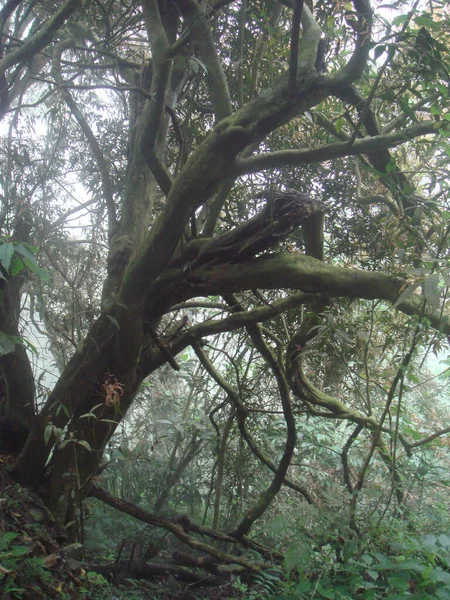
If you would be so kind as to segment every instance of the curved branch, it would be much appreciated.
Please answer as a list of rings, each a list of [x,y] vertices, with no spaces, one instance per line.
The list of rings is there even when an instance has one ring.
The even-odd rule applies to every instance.
[[[373,15],[369,0],[352,0],[355,8],[357,20],[355,45],[353,53],[349,61],[337,74],[330,78],[333,86],[346,87],[352,82],[362,76],[365,67],[369,56],[369,52],[371,48],[371,40],[373,20]]]
[[[144,15],[152,52],[153,75],[150,93],[151,99],[146,102],[137,126],[141,128],[138,145],[156,181],[165,195],[169,194],[172,184],[172,178],[169,172],[158,155],[156,148],[157,141],[165,109],[165,98],[172,70],[172,60],[168,58],[167,54],[170,48],[169,43],[156,0],[143,0]]]
[[[344,481],[349,492],[351,494],[354,492],[353,488],[350,471],[348,464],[348,453],[352,445],[359,435],[363,429],[363,424],[359,423],[349,437],[342,450],[341,455],[341,460],[343,468],[343,475]]]
[[[175,343],[175,348],[179,344],[186,346],[192,341],[220,333],[233,331],[244,327],[248,327],[277,317],[287,311],[309,303],[322,296],[318,294],[298,293],[274,302],[269,305],[256,308],[252,310],[236,312],[230,316],[219,320],[215,319],[211,319],[203,322],[192,327],[183,332],[177,339]],[[193,305],[198,307],[198,302]],[[177,349],[177,353],[182,350]]]
[[[362,206],[374,204],[383,204],[387,206],[395,216],[400,217],[402,214],[399,206],[395,201],[389,189],[385,195],[377,194],[369,196],[362,196],[362,183],[358,157],[355,157],[354,171],[356,178],[356,201]]]
[[[292,370],[292,384],[296,394],[304,401],[307,407],[317,407],[324,408],[328,411],[328,415],[334,418],[348,420],[362,426],[374,430],[378,430],[379,424],[377,420],[372,416],[365,415],[358,411],[347,406],[339,400],[321,391],[309,380],[304,371],[304,357],[306,353],[304,351],[300,351],[289,358],[289,366]]]
[[[4,74],[8,68],[19,63],[27,60],[45,48],[52,40],[54,34],[64,23],[77,8],[81,6],[81,0],[67,0],[44,25],[41,30],[25,41],[21,47],[5,56],[0,62],[0,74]]]
[[[333,143],[311,150],[286,150],[263,154],[243,159],[237,159],[232,174],[237,177],[245,174],[254,173],[267,169],[281,168],[288,166],[296,166],[309,163],[326,161],[334,158],[364,154],[373,154],[397,146],[420,136],[432,134],[439,135],[439,125],[434,121],[426,121],[419,124],[405,128],[399,132],[370,136],[358,139],[351,145],[346,141]],[[383,171],[385,169],[377,169]]]
[[[247,411],[238,394],[234,389],[217,371],[202,348],[197,342],[191,345],[204,368],[216,382],[227,394],[236,409],[237,420],[240,433],[246,442],[252,453],[266,466],[276,475],[279,469],[256,445],[246,426]],[[283,477],[283,483],[287,486],[301,494],[310,505],[314,503],[309,492],[287,478]]]
[[[255,347],[269,366],[273,373],[277,382],[284,417],[286,425],[286,437],[285,446],[272,482],[266,490],[262,492],[256,504],[250,509],[232,534],[239,539],[248,532],[256,520],[262,516],[281,488],[291,462],[297,439],[295,419],[292,410],[291,396],[288,382],[283,368],[273,355],[263,338],[259,326],[254,324],[246,326],[247,331]],[[235,315],[245,311],[233,295],[223,296]]]
[[[341,297],[385,300],[392,304],[396,303],[402,291],[409,284],[405,278],[381,272],[366,272],[358,269],[344,268],[325,263],[315,258],[295,253],[269,254],[242,262],[210,263],[191,270],[188,263],[182,268],[170,269],[158,278],[147,290],[145,309],[147,315],[159,315],[168,310],[173,303],[184,301],[201,296],[213,296],[259,289],[292,289],[301,290],[306,293],[330,297]],[[450,315],[444,314],[439,310],[426,309],[425,315],[433,328],[450,336]],[[414,295],[394,307],[407,315],[420,315],[423,309],[423,296]]]
[[[224,71],[223,71],[209,25],[206,19],[206,15],[195,0],[176,0],[177,5],[184,16],[194,38],[199,47],[201,58],[206,68],[206,75],[207,81],[215,116],[216,123],[229,116],[232,112],[232,107],[230,95]]]
[[[201,552],[204,552],[216,558],[218,561],[230,564],[238,564],[251,571],[258,572],[263,568],[270,566],[270,563],[255,561],[250,561],[243,557],[239,557],[222,552],[213,546],[199,541],[189,534],[190,526],[190,522],[186,524],[182,523],[180,524],[175,521],[159,515],[149,512],[130,502],[115,497],[105,490],[96,485],[91,487],[89,495],[96,498],[118,510],[154,526],[163,528],[169,531],[185,544]]]
[[[450,427],[443,429],[428,436],[416,442],[410,443],[408,445],[410,449],[416,448],[424,445],[443,435],[450,433]]]

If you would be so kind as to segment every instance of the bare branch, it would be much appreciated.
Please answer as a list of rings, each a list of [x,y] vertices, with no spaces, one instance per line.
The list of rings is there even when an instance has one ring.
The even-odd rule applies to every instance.
[[[369,136],[355,140],[351,146],[346,142],[337,142],[311,150],[287,150],[258,155],[248,158],[236,160],[233,174],[239,176],[264,170],[325,161],[340,157],[364,154],[371,154],[394,147],[421,136],[431,134],[438,135],[439,124],[433,121],[425,121],[421,123],[405,128],[397,132],[384,135]]]
[[[250,561],[245,558],[227,554],[218,550],[213,546],[197,540],[186,532],[182,525],[173,520],[149,512],[130,502],[115,497],[105,490],[97,486],[92,486],[90,492],[90,496],[95,497],[116,509],[157,527],[161,527],[168,530],[184,543],[192,548],[210,555],[222,562],[232,564],[238,564],[253,572],[259,572],[263,567],[267,568],[270,564],[260,562]]]

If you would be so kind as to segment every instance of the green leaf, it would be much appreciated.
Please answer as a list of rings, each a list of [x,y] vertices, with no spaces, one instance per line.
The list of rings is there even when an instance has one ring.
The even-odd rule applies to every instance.
[[[85,440],[79,440],[78,439],[77,444],[83,447],[90,452],[92,452],[92,449],[89,443]]]
[[[380,45],[376,46],[374,54],[374,60],[377,60],[381,55],[385,53],[386,50],[386,46],[384,45]]]
[[[409,587],[409,581],[406,580],[398,576],[389,576],[387,579],[389,585],[400,590],[405,591],[410,588]]]
[[[197,75],[201,68],[205,73],[208,73],[208,70],[206,66],[202,61],[197,58],[193,56],[189,57],[189,61],[194,72]]]
[[[402,111],[414,121],[417,122],[416,114],[415,113],[412,109],[409,104],[408,99],[405,98],[401,98],[399,102]]]
[[[17,243],[15,247],[16,252],[25,258],[27,258],[30,260],[35,262],[35,256],[30,251],[27,247],[20,243]]]
[[[47,282],[50,280],[47,270],[41,268],[37,263],[34,254],[29,250],[32,248],[35,250],[33,247],[28,247],[20,243],[15,246],[15,251],[23,257],[23,261],[26,266],[33,272],[38,275],[41,279]]]
[[[23,262],[19,257],[15,256],[14,256],[11,263],[10,272],[11,276],[15,276],[26,268]]]
[[[47,446],[49,442],[51,436],[53,432],[53,427],[55,427],[51,424],[50,424],[46,426],[44,432],[44,442],[45,446]]]
[[[41,279],[47,283],[50,281],[50,277],[48,273],[45,269],[43,269],[38,265],[37,264],[34,259],[32,260],[31,260],[27,257],[23,257],[23,261],[27,268],[34,273]]]
[[[443,548],[450,549],[450,538],[448,535],[444,534],[440,534],[438,538],[439,543]]]
[[[395,17],[394,18],[392,22],[393,22],[393,25],[397,25],[395,26],[401,25],[406,22],[409,18],[409,15],[407,14],[402,14],[404,15],[399,15]]]
[[[11,243],[2,243],[0,246],[0,263],[7,273],[9,273],[11,262],[14,252],[14,245]]]
[[[11,555],[15,557],[24,556],[24,555],[29,553],[30,549],[24,546],[17,546],[13,547],[10,553]]]
[[[325,598],[331,600],[335,600],[335,595],[332,589],[326,589],[319,583],[317,587],[317,590],[320,596],[320,597]]]
[[[429,305],[433,308],[439,308],[440,294],[438,287],[439,285],[439,274],[435,273],[425,277],[423,288],[425,298]]]
[[[95,416],[95,411],[100,407],[104,406],[104,404],[103,402],[94,406],[89,412],[82,415],[78,418],[98,418],[96,414]]]
[[[440,93],[446,98],[448,98],[449,92],[448,87],[438,82],[435,83],[435,84]]]
[[[116,319],[112,316],[111,315],[107,315],[107,317],[114,325],[119,331],[120,329],[120,325],[117,319]]]
[[[15,350],[15,344],[12,337],[7,335],[1,331],[0,332],[0,356],[3,356],[9,354]]]
[[[344,119],[340,118],[336,120],[335,125],[336,131],[339,133],[342,129],[345,123]]]
[[[27,339],[25,338],[21,338],[19,343],[20,343],[26,346],[35,356],[39,356],[39,354],[36,347]]]
[[[419,27],[425,27],[432,30],[436,31],[440,31],[441,26],[439,22],[435,22],[430,16],[425,15],[421,15],[414,18],[414,20],[415,24]]]
[[[1,541],[4,542],[8,543],[12,541],[18,537],[20,535],[16,532],[7,532],[2,535]]]
[[[59,444],[59,449],[62,449],[70,443],[74,443],[76,441],[72,439],[67,439],[65,440]]]
[[[394,304],[394,308],[395,307],[399,305],[403,302],[405,301],[412,296],[414,292],[420,284],[420,282],[414,282],[414,283],[406,287],[406,289],[400,294],[398,298]]]

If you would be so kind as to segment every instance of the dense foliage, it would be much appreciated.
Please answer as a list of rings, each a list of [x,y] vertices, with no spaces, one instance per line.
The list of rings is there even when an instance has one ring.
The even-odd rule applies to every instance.
[[[177,579],[199,583],[208,573],[218,598],[220,584],[231,579],[236,598],[450,598],[450,565],[448,428],[450,236],[449,164],[450,160],[450,12],[446,0],[384,2],[168,0],[85,1],[7,0],[0,10],[0,230],[0,450],[14,455],[8,462],[11,476],[37,492],[72,542],[81,542],[98,573],[110,573],[100,560],[111,560],[116,579],[161,577],[161,565]],[[18,534],[7,528],[0,540],[0,579],[10,591],[16,560],[10,551]]]

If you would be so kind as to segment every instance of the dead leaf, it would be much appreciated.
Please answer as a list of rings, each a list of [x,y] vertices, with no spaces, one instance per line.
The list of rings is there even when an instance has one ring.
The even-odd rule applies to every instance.
[[[44,562],[46,567],[52,567],[56,564],[59,557],[60,556],[55,553],[52,553],[45,557]]]

